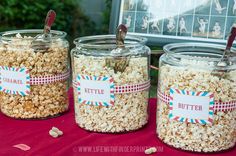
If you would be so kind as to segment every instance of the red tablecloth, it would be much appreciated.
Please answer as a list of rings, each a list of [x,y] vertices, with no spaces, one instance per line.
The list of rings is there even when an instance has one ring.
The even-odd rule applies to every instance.
[[[144,155],[144,149],[151,146],[157,147],[158,151],[157,156],[166,156],[179,155],[183,156],[200,155],[195,153],[185,152],[171,148],[162,143],[157,139],[155,131],[156,129],[155,117],[156,111],[156,99],[150,99],[150,120],[148,125],[138,131],[122,134],[105,134],[89,132],[78,127],[75,122],[74,117],[72,90],[69,93],[70,99],[70,108],[69,112],[60,117],[44,120],[38,120],[34,121],[28,120],[18,120],[12,119],[0,114],[0,156],[19,156],[23,155],[44,156],[54,155],[67,156],[87,156],[92,155],[101,156],[109,155],[135,156]],[[64,136],[57,138],[52,138],[48,133],[52,126],[56,126],[64,132]],[[21,143],[25,144],[31,147],[31,149],[27,151],[23,151],[17,148],[11,146]],[[236,147],[235,149],[222,153],[212,154],[216,156],[229,156],[236,155]]]

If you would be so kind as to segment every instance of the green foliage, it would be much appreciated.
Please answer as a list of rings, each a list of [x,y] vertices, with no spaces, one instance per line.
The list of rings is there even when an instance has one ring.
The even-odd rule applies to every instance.
[[[103,13],[103,20],[101,30],[102,34],[108,34],[109,32],[110,15],[111,11],[112,4],[112,0],[105,0],[106,8]]]
[[[1,0],[0,7],[0,31],[12,30],[17,29],[38,29],[36,28],[42,29],[44,24],[44,20],[48,10],[52,9],[56,11],[57,15],[56,20],[52,27],[52,29],[64,31],[68,33],[68,37],[70,41],[74,38],[80,36],[89,35],[95,31],[94,23],[86,16],[84,14],[81,9],[79,5],[79,1],[73,0]]]

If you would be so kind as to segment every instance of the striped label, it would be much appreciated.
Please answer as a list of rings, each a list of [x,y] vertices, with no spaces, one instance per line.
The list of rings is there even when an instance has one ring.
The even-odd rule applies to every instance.
[[[227,102],[217,101],[215,99],[213,108],[214,112],[222,111],[223,112],[228,111],[232,111],[236,110],[236,100],[228,101]],[[170,97],[169,95],[163,93],[159,90],[158,89],[158,93],[157,95],[159,100],[169,105]]]
[[[211,124],[213,123],[213,119],[214,111],[213,113],[214,103],[214,94],[209,92],[196,92],[184,90],[175,89],[171,88],[170,90],[169,111],[169,117],[171,120],[175,120],[181,122],[195,123],[206,124]]]
[[[135,84],[128,84],[120,86],[116,85],[115,84],[114,93],[117,94],[133,93],[144,91],[147,90],[149,90],[150,86],[150,80],[146,81],[145,81],[141,83]],[[75,87],[76,89],[77,85],[77,81],[74,80],[73,83],[73,87]]]
[[[90,105],[103,106],[113,106],[114,104],[115,97],[114,94],[114,81],[112,77],[105,77],[107,76],[102,77],[83,75],[78,75],[77,78],[76,86],[77,86],[78,99],[79,103],[81,103]]]
[[[25,96],[30,94],[30,79],[29,70],[25,68],[17,68],[4,66],[0,66],[0,91],[10,94],[20,95]]]

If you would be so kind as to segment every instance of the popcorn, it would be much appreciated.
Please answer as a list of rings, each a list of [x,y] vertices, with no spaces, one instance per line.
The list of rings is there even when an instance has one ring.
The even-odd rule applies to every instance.
[[[157,127],[156,131],[158,136],[161,140],[169,145],[185,150],[199,152],[214,152],[226,150],[235,146],[236,140],[236,110],[230,111],[219,112],[214,112],[214,118],[213,125],[203,125],[196,123],[195,124],[189,123],[184,123],[176,121],[170,120],[168,117],[169,111],[168,104],[163,102],[158,98],[157,121]],[[177,88],[182,90],[201,91],[206,91],[213,92],[214,94],[215,101],[220,101],[225,102],[232,101],[236,99],[236,91],[235,89],[236,85],[235,72],[236,70],[232,70],[226,73],[223,77],[219,77],[213,74],[212,73],[211,69],[202,68],[198,68],[199,62],[192,62],[192,60],[188,62],[184,60],[184,64],[190,64],[190,66],[182,67],[184,66],[172,66],[164,64],[160,67],[159,80],[159,91],[167,95],[171,95],[169,93],[170,88]],[[206,66],[210,65],[205,63],[204,65]]]
[[[63,135],[63,132],[56,127],[52,127],[50,131],[49,130],[49,135],[55,138],[56,138]]]
[[[53,76],[59,74],[65,73],[68,69],[68,43],[60,38],[60,42],[53,40],[50,47],[47,51],[43,52],[35,52],[31,47],[32,37],[23,36],[18,34],[14,37],[8,42],[0,42],[0,66],[17,67],[24,67],[30,70],[30,77]],[[10,117],[17,118],[27,119],[36,118],[44,118],[57,115],[64,112],[68,109],[68,102],[67,93],[68,81],[64,80],[52,83],[39,85],[30,85],[30,95],[25,96],[9,94],[2,92],[0,94],[0,99],[1,101],[0,106],[2,113]]]
[[[152,154],[157,152],[157,149],[155,147],[151,147],[151,148],[146,149],[144,153],[147,155]]]
[[[58,133],[52,130],[50,130],[49,133],[49,135],[53,137],[54,138],[56,138],[60,135]]]
[[[148,121],[148,114],[147,110],[148,106],[149,91],[145,90],[145,91],[130,93],[115,94],[115,101],[114,106],[99,106],[89,105],[83,104],[78,101],[77,89],[74,87],[75,111],[75,115],[76,123],[81,127],[85,129],[90,131],[116,133],[114,132],[119,132],[130,131],[138,129],[144,126]],[[131,57],[129,64],[126,68],[124,72],[119,72],[115,73],[114,69],[110,68],[106,66],[106,57],[97,57],[91,56],[77,55],[72,58],[73,74],[73,80],[76,80],[76,75],[81,74],[94,76],[109,76],[114,78],[114,84],[119,86],[129,84],[136,84],[144,82],[149,80],[148,71],[148,57]]]

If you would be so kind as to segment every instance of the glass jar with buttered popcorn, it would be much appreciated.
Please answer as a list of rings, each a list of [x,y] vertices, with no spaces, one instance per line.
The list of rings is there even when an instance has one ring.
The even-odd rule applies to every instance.
[[[118,41],[119,36],[111,35],[103,35],[101,36],[96,36],[82,37],[75,40],[76,47],[71,52],[72,66],[73,74],[75,115],[76,123],[83,128],[90,131],[113,133],[137,130],[145,125],[148,121],[148,103],[150,82],[149,77],[149,65],[150,49],[145,45],[146,39],[137,37],[127,36],[125,40]]]
[[[65,39],[66,33],[61,31],[57,31],[51,30],[46,39],[41,38],[43,34],[43,30],[31,29],[33,30],[18,30],[2,32],[0,36],[0,102],[0,108],[2,113],[10,117],[20,119],[38,119],[56,116],[63,113],[68,110],[68,99],[67,95],[69,71],[68,53],[69,45]]]
[[[231,54],[227,54],[227,59],[222,58],[225,46],[216,44],[198,43],[180,43],[176,44],[171,44],[164,47],[165,54],[160,57],[158,94],[157,117],[157,132],[158,138],[167,144],[179,149],[196,152],[217,152],[230,149],[234,147],[236,142],[236,59],[235,54],[236,49],[231,48]]]

